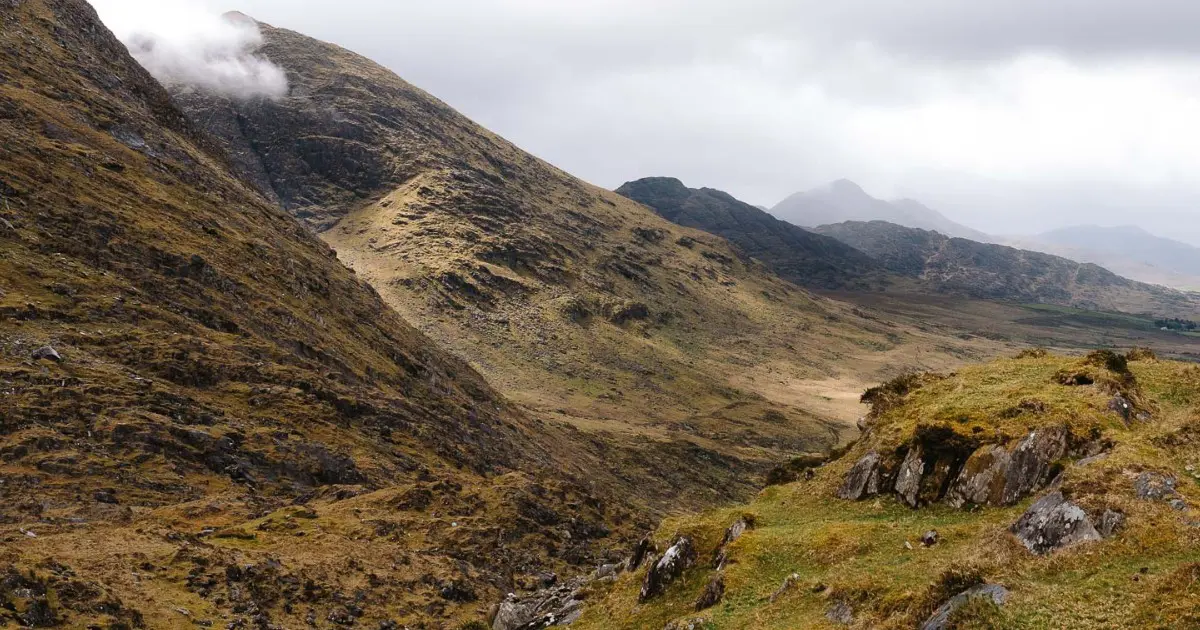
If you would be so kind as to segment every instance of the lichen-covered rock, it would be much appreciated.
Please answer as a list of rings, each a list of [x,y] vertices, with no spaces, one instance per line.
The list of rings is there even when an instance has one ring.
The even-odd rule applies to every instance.
[[[921,626],[921,630],[949,630],[951,615],[974,599],[981,598],[989,599],[998,606],[1007,602],[1010,593],[1005,587],[994,584],[982,584],[973,587],[951,598],[938,608],[928,620]]]
[[[947,494],[946,501],[954,507],[961,507],[966,504],[985,505],[1001,505],[1007,476],[1012,461],[1007,449],[999,445],[988,445],[982,447],[970,456]]]
[[[922,449],[918,446],[913,446],[909,450],[898,471],[894,488],[901,499],[911,507],[917,507],[921,488],[921,483],[924,472],[925,464],[922,454]]]
[[[662,594],[670,584],[680,577],[686,569],[693,567],[698,557],[691,539],[681,536],[653,565],[646,574],[639,595],[639,601],[644,602]]]
[[[1174,477],[1147,471],[1139,474],[1134,483],[1136,497],[1143,500],[1167,500],[1177,497],[1176,485],[1177,481]]]
[[[832,623],[849,626],[854,623],[853,609],[849,604],[844,601],[839,600],[832,605],[825,613],[825,618]]]
[[[734,522],[726,531],[723,540],[714,555],[713,563],[713,568],[717,570],[723,569],[728,561],[728,546],[742,536],[746,531],[752,527],[752,523],[747,518],[743,517]]]
[[[726,587],[723,573],[718,572],[711,577],[704,590],[695,603],[695,610],[698,612],[714,606],[720,602],[724,596]]]
[[[1110,509],[1107,509],[1102,515],[1097,525],[1097,529],[1103,538],[1109,538],[1119,531],[1125,525],[1126,517],[1122,512]]]
[[[881,473],[880,469],[881,459],[878,453],[872,451],[860,459],[848,473],[844,482],[837,492],[837,497],[848,500],[859,500],[877,494],[879,490]]]
[[[1012,533],[1033,553],[1041,555],[1084,542],[1100,540],[1101,536],[1084,510],[1076,505],[1067,501],[1061,491],[1054,491],[1035,502],[1011,528]]]
[[[1011,505],[1041,488],[1048,481],[1055,462],[1065,456],[1067,449],[1067,430],[1063,427],[1048,427],[1034,431],[1021,441],[1011,454],[1011,463],[1006,473],[1001,503]]]

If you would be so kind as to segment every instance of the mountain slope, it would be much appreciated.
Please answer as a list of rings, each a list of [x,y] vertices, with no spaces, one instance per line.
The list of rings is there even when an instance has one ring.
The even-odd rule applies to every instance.
[[[990,243],[992,238],[981,232],[953,222],[940,213],[914,200],[908,199],[890,202],[872,197],[856,184],[847,180],[839,180],[825,187],[794,194],[772,208],[770,213],[787,222],[806,227],[813,227],[850,221],[885,221],[903,226],[936,231],[949,236]]]
[[[1195,547],[1197,487],[1190,479],[1198,452],[1195,406],[1200,399],[1200,379],[1194,365],[1100,352],[1084,358],[1026,354],[1022,357],[975,366],[947,375],[927,375],[896,381],[869,394],[876,403],[867,434],[842,459],[811,470],[801,481],[765,490],[751,503],[664,522],[654,539],[661,551],[681,537],[689,539],[695,560],[675,580],[657,580],[659,596],[641,597],[653,560],[593,593],[578,629],[714,627],[724,629],[843,628],[1163,628],[1195,626],[1200,556]],[[1000,594],[967,603],[963,593]],[[1088,386],[1068,378],[1085,374],[1098,379]]]
[[[748,255],[761,261],[783,278],[800,285],[821,288],[865,287],[878,280],[880,268],[872,259],[835,239],[816,234],[775,218],[763,210],[742,202],[721,191],[706,188],[690,190],[675,178],[655,177],[629,182],[617,189],[617,193],[646,205],[673,223],[706,231],[727,239]]]
[[[996,299],[1189,318],[1200,311],[1200,303],[1194,295],[1128,280],[1096,265],[1082,264],[1052,255],[949,237],[936,232],[905,227],[880,221],[868,222],[849,222],[815,228],[817,232],[839,239],[878,260],[889,270],[921,280],[925,288],[937,292],[983,299]]]
[[[634,522],[619,508],[571,483],[572,463],[555,460],[555,432],[518,413],[463,362],[440,350],[387,307],[375,292],[337,261],[332,250],[230,173],[223,154],[176,109],[165,90],[137,65],[84,0],[25,0],[0,6],[0,348],[0,626],[135,627],[303,627],[316,618],[380,625],[474,618],[527,572],[593,565],[605,556],[601,539]]]
[[[321,236],[400,313],[482,372],[490,383],[548,425],[577,432],[572,456],[595,457],[601,468],[592,475],[599,486],[612,487],[657,511],[703,505],[749,494],[768,467],[801,451],[825,451],[841,440],[859,414],[853,392],[879,375],[901,370],[915,343],[935,348],[933,362],[955,363],[971,353],[995,351],[991,344],[970,344],[886,326],[857,314],[851,307],[815,297],[781,280],[718,237],[671,224],[638,203],[581,181],[524,152],[376,64],[344,49],[263,24],[263,54],[287,70],[293,94],[277,101],[233,102],[181,91],[174,94],[192,118],[221,137],[231,150],[247,149],[285,206],[318,228],[334,223]]]
[[[1170,239],[1156,236],[1136,226],[1114,227],[1076,226],[1053,231],[1022,240],[1028,247],[1085,262],[1099,264],[1119,274],[1142,281],[1189,289],[1200,288],[1200,248]]]

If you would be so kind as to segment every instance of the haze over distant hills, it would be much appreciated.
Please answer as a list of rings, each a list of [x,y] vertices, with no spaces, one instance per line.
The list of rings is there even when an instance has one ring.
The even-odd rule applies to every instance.
[[[868,194],[856,183],[843,179],[820,188],[794,194],[785,199],[770,210],[773,215],[783,220],[805,227],[813,227],[850,221],[884,221],[903,226],[937,231],[947,235],[983,242],[993,242],[993,238],[986,234],[955,222],[938,212],[912,199],[889,201],[878,199]]]
[[[1098,264],[1116,273],[1141,281],[1188,289],[1200,288],[1200,249],[1186,243],[1152,234],[1137,226],[1106,227],[1094,226],[1074,226],[1051,231],[1032,237],[1011,239],[1009,244],[1063,256],[1079,261]]]

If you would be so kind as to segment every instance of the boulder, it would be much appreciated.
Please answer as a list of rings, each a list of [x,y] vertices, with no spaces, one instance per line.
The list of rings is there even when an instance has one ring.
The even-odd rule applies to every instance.
[[[940,540],[939,533],[935,530],[929,530],[922,535],[921,540],[921,544],[925,547],[931,547],[937,545]]]
[[[1097,529],[1101,536],[1105,538],[1109,538],[1119,531],[1124,525],[1126,517],[1122,512],[1109,509],[1107,509],[1101,517],[1097,525]]]
[[[918,446],[913,446],[909,450],[898,471],[894,488],[896,492],[905,503],[914,508],[918,506],[922,479],[924,472],[925,464],[922,454],[922,449]]]
[[[848,626],[853,624],[854,620],[853,611],[852,607],[844,601],[836,601],[826,612],[825,616],[831,623]]]
[[[982,584],[973,587],[951,598],[939,607],[927,621],[921,626],[921,630],[948,630],[950,626],[950,619],[953,614],[974,599],[988,599],[998,606],[1007,602],[1010,593],[1005,587],[994,584]]]
[[[576,579],[571,581],[542,589],[524,596],[509,594],[505,600],[495,607],[491,617],[491,630],[537,630],[548,627],[566,625],[575,621],[583,614],[583,596],[580,591],[587,581],[582,579]]]
[[[48,360],[56,362],[62,362],[63,360],[62,356],[52,347],[47,345],[37,349],[31,354],[31,358],[35,360]]]
[[[645,602],[664,593],[669,585],[681,576],[684,571],[694,566],[697,559],[697,554],[692,542],[688,537],[679,537],[676,541],[648,570],[644,579],[639,595],[639,602]]]
[[[719,572],[713,575],[700,596],[695,603],[695,610],[698,612],[716,605],[721,601],[725,593],[725,588],[724,574]]]
[[[1067,430],[1063,427],[1048,427],[1034,431],[1021,441],[1011,454],[1011,463],[1006,473],[1004,489],[1002,495],[1002,504],[1011,505],[1039,489],[1047,482],[1055,462],[1065,456],[1067,449]]]
[[[1134,483],[1135,495],[1141,500],[1168,500],[1177,497],[1176,485],[1177,481],[1175,477],[1147,471],[1139,474]]]
[[[848,500],[859,500],[877,494],[879,490],[881,473],[880,469],[881,459],[877,453],[872,451],[860,459],[848,473],[844,482],[837,492],[837,497]]]
[[[1030,507],[1011,528],[1012,533],[1033,553],[1041,555],[1084,542],[1101,540],[1101,536],[1086,513],[1079,507],[1067,501],[1061,491],[1054,491],[1041,498]]]
[[[1000,505],[1003,500],[1003,494],[1009,469],[1012,461],[1010,454],[1002,445],[986,445],[975,451],[967,460],[948,493],[946,499],[949,504],[955,507],[961,507],[966,504],[985,505]]]

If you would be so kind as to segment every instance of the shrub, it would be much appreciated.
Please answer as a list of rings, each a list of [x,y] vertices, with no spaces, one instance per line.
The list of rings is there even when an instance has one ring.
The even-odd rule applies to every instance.
[[[1157,360],[1158,358],[1156,353],[1152,349],[1144,347],[1135,347],[1126,353],[1125,357],[1128,362],[1144,361],[1149,360]]]
[[[1034,348],[1025,349],[1016,354],[1014,358],[1017,359],[1038,359],[1047,357],[1049,353],[1045,348],[1038,347]]]
[[[869,389],[860,397],[860,402],[871,406],[871,414],[876,417],[899,405],[909,393],[921,387],[924,381],[924,375],[914,372],[907,372],[881,385]]]

